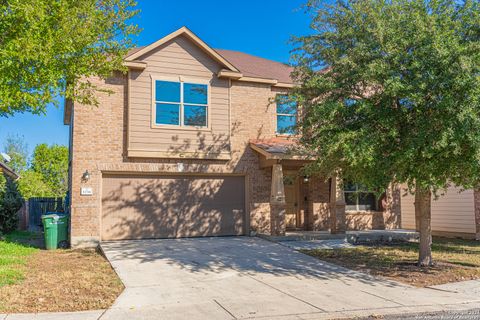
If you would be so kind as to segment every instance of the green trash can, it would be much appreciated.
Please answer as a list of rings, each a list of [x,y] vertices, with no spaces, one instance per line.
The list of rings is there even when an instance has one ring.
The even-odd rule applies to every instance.
[[[68,216],[64,214],[52,213],[41,216],[44,229],[45,246],[47,250],[51,250],[59,248],[68,248]]]

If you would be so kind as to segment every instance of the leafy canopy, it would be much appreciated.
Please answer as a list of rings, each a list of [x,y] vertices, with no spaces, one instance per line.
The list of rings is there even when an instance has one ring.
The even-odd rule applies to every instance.
[[[68,146],[40,144],[36,146],[31,157],[28,155],[28,147],[23,136],[15,135],[8,135],[4,144],[4,151],[11,157],[11,161],[7,163],[12,169],[20,175],[20,178],[15,182],[21,195],[24,199],[28,199],[32,197],[64,197],[68,189],[68,169],[69,153]]]
[[[105,79],[115,70],[123,70],[122,59],[132,45],[131,35],[135,35],[139,30],[128,21],[138,12],[132,8],[137,4],[131,0],[0,0],[0,116],[8,116],[18,112],[44,113],[46,106],[50,103],[57,104],[59,95],[87,104],[96,104],[95,91],[99,89],[85,79],[97,76]]]
[[[29,169],[22,173],[20,179],[17,180],[18,190],[21,195],[23,199],[27,200],[33,197],[50,197],[63,196],[66,194],[59,195],[55,194],[49,186],[45,183],[41,174],[31,169]]]
[[[8,166],[16,172],[20,173],[27,169],[28,161],[28,146],[23,136],[17,135],[13,135],[9,134],[6,138],[3,149],[6,154],[10,156],[11,160],[8,162]]]
[[[43,183],[45,183],[51,191],[52,195],[57,197],[61,197],[65,196],[68,186],[68,157],[69,159],[68,147],[61,145],[53,145],[49,146],[46,144],[39,144],[34,149],[32,161],[32,170],[40,176]],[[32,174],[31,178],[37,180],[36,176]]]
[[[294,57],[297,63],[295,77],[301,85],[294,95],[303,107],[304,117],[300,124],[303,145],[318,158],[311,169],[329,177],[339,170],[345,179],[360,182],[378,191],[392,181],[406,183],[412,188],[415,181],[420,188],[431,190],[444,187],[450,181],[465,187],[477,186],[480,176],[480,5],[478,1],[432,0],[360,0],[324,5],[320,1],[312,0],[307,5],[313,15],[311,35],[295,39],[298,47]]]

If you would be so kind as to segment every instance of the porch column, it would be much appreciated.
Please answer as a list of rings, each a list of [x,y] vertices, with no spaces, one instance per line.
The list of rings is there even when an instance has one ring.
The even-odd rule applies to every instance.
[[[346,233],[346,218],[345,207],[346,205],[344,197],[344,192],[341,179],[337,176],[330,179],[331,183],[330,192],[331,192],[330,199],[331,224],[330,229],[332,234]]]
[[[401,228],[401,210],[400,206],[401,198],[401,191],[400,186],[393,183],[390,183],[385,193],[385,207],[383,211],[382,221],[382,225],[384,229],[397,229]]]
[[[270,213],[271,235],[285,235],[285,215],[286,207],[284,186],[282,165],[278,163],[272,165],[271,195],[270,200]]]

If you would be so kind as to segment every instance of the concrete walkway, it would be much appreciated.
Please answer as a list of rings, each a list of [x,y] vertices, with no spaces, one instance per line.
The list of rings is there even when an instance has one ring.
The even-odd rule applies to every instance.
[[[331,240],[301,240],[277,241],[278,244],[288,247],[295,250],[304,250],[325,249],[335,249],[350,248],[354,248],[355,246],[344,239],[333,239]]]
[[[211,238],[127,241],[103,243],[102,248],[126,287],[111,309],[71,314],[0,315],[0,320],[9,319],[63,320],[98,319],[105,320],[194,319],[335,319],[374,315],[400,314],[439,311],[466,310],[480,307],[479,282],[470,282],[456,285],[440,286],[433,289],[415,288],[395,282],[376,278],[323,262],[281,245],[257,238],[233,237],[229,238]]]

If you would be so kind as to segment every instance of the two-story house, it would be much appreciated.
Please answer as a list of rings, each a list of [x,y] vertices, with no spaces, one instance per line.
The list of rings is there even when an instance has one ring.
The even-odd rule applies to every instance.
[[[336,180],[303,176],[300,170],[309,160],[287,151],[295,141],[289,134],[297,119],[296,107],[281,100],[294,86],[290,76],[292,68],[284,64],[235,51],[213,49],[186,28],[182,28],[149,45],[133,50],[125,58],[128,74],[117,73],[107,80],[93,80],[96,84],[114,93],[99,95],[99,108],[66,102],[64,123],[70,125],[70,183],[71,241],[73,247],[94,245],[103,240],[238,235],[249,235],[253,233],[282,234],[289,229],[341,232],[349,228],[395,228],[400,222],[395,191],[389,190],[383,199],[376,199],[373,194],[356,190],[355,184],[341,191]]]

